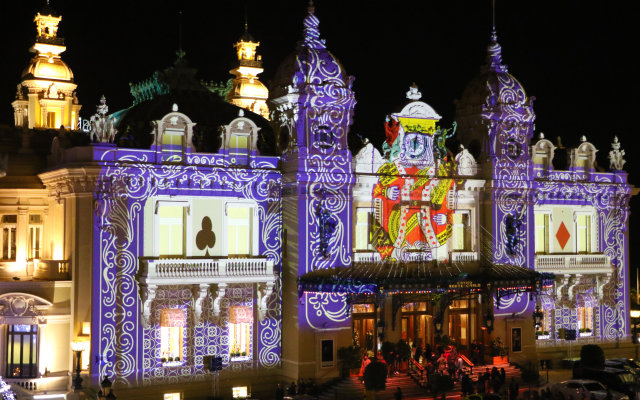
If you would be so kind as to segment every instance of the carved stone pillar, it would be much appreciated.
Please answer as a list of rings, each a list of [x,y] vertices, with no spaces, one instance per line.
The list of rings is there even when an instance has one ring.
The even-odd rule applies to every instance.
[[[221,283],[217,285],[217,289],[213,295],[213,315],[215,316],[219,316],[220,314],[220,304],[223,297],[225,296],[227,284],[223,283]]]
[[[205,299],[209,291],[209,284],[200,284],[193,287],[193,293],[195,313],[195,323],[196,325],[201,322],[201,319],[203,311],[202,306]]]
[[[268,282],[264,283],[259,283],[257,292],[259,309],[259,316],[261,322],[266,315],[268,308],[267,303],[269,298],[273,292],[274,286],[274,282]]]
[[[157,285],[149,284],[143,286],[142,313],[143,311],[143,324],[145,327],[149,327],[151,323],[151,304],[154,299],[156,295]]]

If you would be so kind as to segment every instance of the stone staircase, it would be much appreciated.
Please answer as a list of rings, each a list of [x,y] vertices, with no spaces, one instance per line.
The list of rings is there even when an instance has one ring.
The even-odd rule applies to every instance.
[[[376,395],[376,400],[393,400],[396,389],[400,387],[403,395],[403,399],[433,399],[433,394],[428,390],[417,383],[415,378],[405,371],[397,375],[388,376],[386,383],[386,390],[377,392]],[[359,377],[349,377],[316,397],[320,400],[363,400],[365,395],[364,385],[361,381]],[[514,376],[520,382],[520,370],[515,367],[508,364],[494,365],[499,369],[504,367],[506,376],[506,384],[507,386]],[[455,382],[455,386],[446,396],[448,400],[461,400],[461,386],[460,382]],[[493,365],[486,365],[484,366],[475,367],[471,370],[467,369],[474,382],[477,381],[479,374],[484,373],[486,368],[492,369]]]

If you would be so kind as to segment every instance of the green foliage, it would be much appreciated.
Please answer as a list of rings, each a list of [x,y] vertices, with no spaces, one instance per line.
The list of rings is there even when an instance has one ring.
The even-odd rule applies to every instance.
[[[503,343],[502,342],[500,337],[495,337],[491,342],[491,356],[494,357],[501,356],[499,357],[504,357],[506,354],[506,349]]]
[[[352,346],[343,347],[339,348],[337,352],[338,359],[342,362],[342,368],[343,376],[346,376],[349,369],[358,368],[361,366],[362,358],[363,355],[360,347],[351,345]]]
[[[454,386],[454,381],[452,377],[448,375],[436,374],[432,376],[430,383],[431,383],[431,390],[434,395],[436,395],[439,393],[446,393],[451,390]]]
[[[377,361],[372,361],[365,369],[364,373],[363,378],[365,385],[366,390],[371,390],[378,391],[386,389],[387,369],[387,364]]]
[[[605,360],[604,352],[600,346],[593,344],[583,345],[580,352],[580,362],[582,367],[592,368],[599,369],[603,369]]]

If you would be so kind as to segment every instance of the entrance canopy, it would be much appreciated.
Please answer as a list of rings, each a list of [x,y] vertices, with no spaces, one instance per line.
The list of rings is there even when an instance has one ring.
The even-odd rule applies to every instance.
[[[474,292],[487,293],[495,290],[498,296],[519,292],[539,292],[543,287],[552,285],[553,274],[541,273],[520,266],[505,264],[492,264],[480,262],[464,262],[448,263],[429,261],[427,262],[369,262],[355,263],[351,266],[317,270],[302,275],[298,281],[300,295],[304,292],[319,292],[355,294],[442,293],[470,293]]]

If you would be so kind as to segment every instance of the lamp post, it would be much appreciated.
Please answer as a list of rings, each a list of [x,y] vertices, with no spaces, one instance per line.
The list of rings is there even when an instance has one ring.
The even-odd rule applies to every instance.
[[[494,316],[493,315],[491,311],[489,309],[485,315],[485,324],[487,332],[490,333],[493,329]]]
[[[435,320],[434,326],[435,326],[436,339],[436,343],[437,345],[440,341],[442,330],[442,317],[438,316]]]
[[[631,310],[630,312],[630,316],[631,322],[633,325],[632,338],[634,343],[636,344],[635,349],[636,357],[634,358],[638,359],[638,342],[639,344],[638,330],[637,326],[640,321],[640,310]]]
[[[82,382],[83,380],[80,375],[82,368],[81,369],[82,357],[82,352],[87,350],[89,342],[85,341],[79,342],[81,341],[72,341],[71,344],[72,351],[75,353],[76,361],[76,366],[75,373],[76,371],[76,376],[73,381],[73,385],[74,391],[82,390]]]

